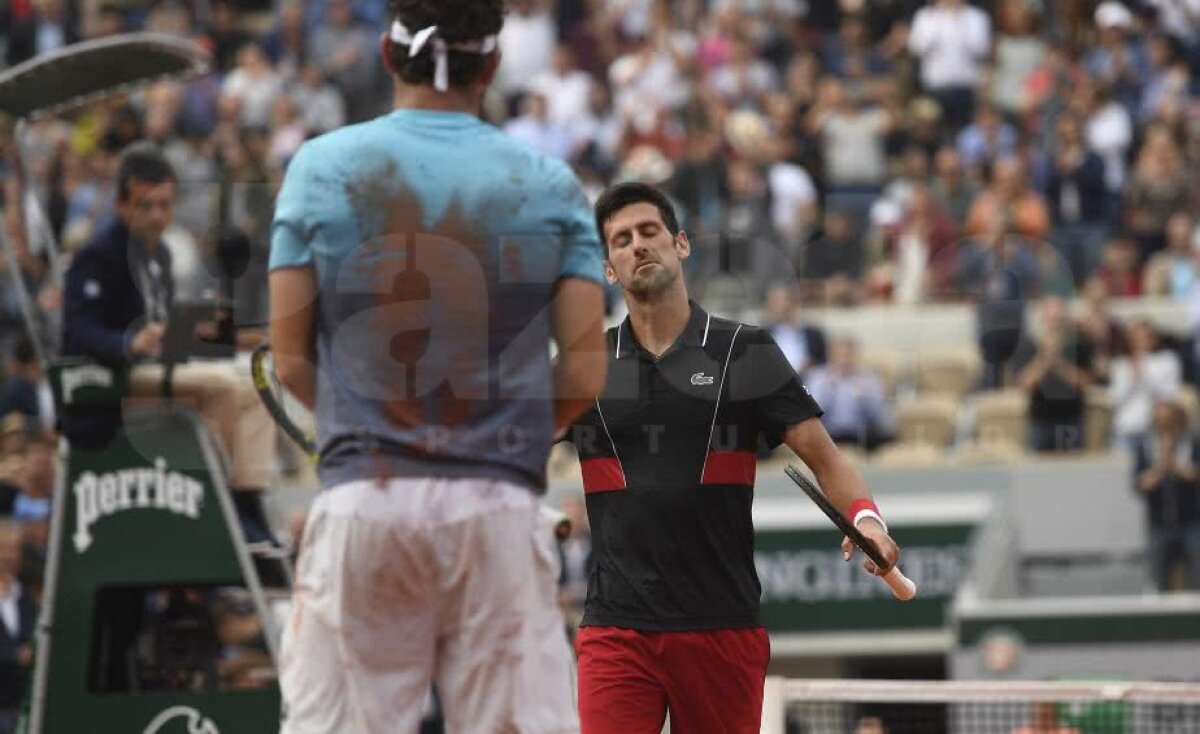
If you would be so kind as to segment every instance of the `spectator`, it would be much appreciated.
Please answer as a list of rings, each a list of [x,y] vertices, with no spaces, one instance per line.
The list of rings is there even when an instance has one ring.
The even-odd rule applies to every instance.
[[[37,604],[28,589],[23,586],[17,576],[22,564],[21,530],[18,525],[10,521],[0,521],[0,715],[0,734],[11,734],[17,731],[17,722],[31,679],[33,660],[33,639],[38,612]]]
[[[893,123],[890,113],[870,103],[866,89],[857,85],[844,86],[836,81],[823,85],[821,95],[810,114],[810,131],[821,136],[825,181],[827,186],[826,207],[844,210],[857,221],[865,221],[867,213],[886,181],[885,139]]]
[[[1133,140],[1134,131],[1132,119],[1128,111],[1113,98],[1110,89],[1085,80],[1078,84],[1071,98],[1071,109],[1085,118],[1087,147],[1097,153],[1105,162],[1105,179],[1110,201],[1108,208],[1110,216],[1115,219],[1119,213],[1121,196],[1127,179],[1127,155]]]
[[[1086,146],[1081,121],[1072,114],[1064,114],[1057,119],[1057,140],[1047,178],[1046,197],[1050,207],[1054,227],[1051,237],[1060,255],[1069,266],[1078,285],[1086,282],[1098,266],[1107,229],[1107,207],[1108,201],[1104,161]]]
[[[1038,15],[1032,4],[1026,0],[1002,0],[998,3],[997,16],[997,34],[994,54],[995,58],[990,93],[992,103],[1006,115],[1015,116],[1025,111],[1025,85],[1027,80],[1042,64],[1047,51],[1047,44],[1038,31]]]
[[[843,79],[863,79],[884,76],[888,71],[888,62],[872,47],[870,34],[864,17],[856,12],[843,15],[837,35],[828,38],[822,52],[825,70],[830,74]]]
[[[183,85],[183,97],[177,117],[180,135],[196,137],[205,137],[213,133],[218,121],[218,106],[221,93],[221,77],[214,73],[192,79]]]
[[[767,174],[771,205],[771,220],[778,238],[790,250],[797,248],[804,240],[816,223],[819,211],[819,194],[814,181],[807,170],[793,160],[794,144],[785,138],[779,136],[773,140],[774,161],[769,166]]]
[[[1148,548],[1151,579],[1159,592],[1172,591],[1172,576],[1176,562],[1183,562],[1186,590],[1200,590],[1200,476],[1197,471],[1200,461],[1200,446],[1188,428],[1188,417],[1180,404],[1170,401],[1159,401],[1154,407],[1151,433],[1137,451],[1135,470],[1135,488],[1146,502],[1148,527]]]
[[[704,243],[706,237],[718,234],[724,221],[724,209],[729,197],[728,188],[728,165],[724,156],[720,155],[723,141],[719,133],[706,127],[689,133],[686,154],[675,168],[669,188],[679,202],[694,242]],[[697,252],[693,255],[703,257],[703,252]]]
[[[1147,80],[1140,99],[1139,112],[1140,119],[1146,121],[1156,119],[1168,105],[1178,105],[1186,101],[1189,92],[1190,80],[1187,64],[1181,57],[1182,53],[1177,41],[1167,35],[1155,35],[1148,40],[1148,61]]]
[[[808,245],[804,254],[804,273],[806,290],[813,291],[809,297],[815,297],[827,305],[851,305],[860,301],[862,296],[862,281],[866,266],[866,254],[862,236],[856,231],[850,215],[838,210],[830,210],[824,217],[824,234]]]
[[[1185,212],[1178,212],[1168,221],[1166,234],[1167,244],[1166,249],[1152,256],[1146,266],[1143,276],[1143,294],[1150,297],[1166,297],[1178,302],[1186,302],[1199,280],[1197,272],[1198,251],[1196,247],[1196,228],[1192,216]]]
[[[223,84],[222,93],[238,100],[240,115],[240,125],[247,127],[266,127],[270,125],[273,106],[276,99],[283,91],[283,82],[279,76],[272,68],[261,47],[253,42],[243,47],[237,54],[236,68],[227,75]]]
[[[561,509],[571,523],[570,535],[559,545],[560,561],[562,571],[559,583],[560,602],[572,636],[582,618],[583,608],[593,564],[591,548],[591,532],[584,503],[577,498],[572,497],[564,500]]]
[[[274,171],[282,171],[295,153],[308,137],[308,132],[291,97],[282,95],[275,99],[272,110],[271,131],[269,154],[269,168]]]
[[[924,150],[916,145],[904,150],[898,160],[893,161],[891,179],[877,203],[885,201],[895,206],[896,211],[906,212],[912,204],[916,189],[926,186],[930,178],[930,161]]]
[[[498,39],[502,60],[495,82],[496,87],[510,102],[522,94],[532,90],[532,84],[544,73],[552,69],[556,33],[552,16],[546,0],[514,0]]]
[[[940,107],[935,101],[927,97],[919,97],[912,100],[908,107],[906,120],[902,126],[897,126],[889,137],[888,147],[889,151],[919,149],[929,161],[933,161],[934,157],[943,145],[942,122],[942,115]]]
[[[44,401],[42,397],[43,373],[32,344],[27,337],[23,336],[15,343],[7,368],[3,386],[3,393],[0,397],[0,415],[6,416],[15,411],[21,414],[35,426],[48,428],[51,424],[44,414]]]
[[[1189,210],[1193,199],[1191,192],[1192,183],[1189,179],[1184,158],[1177,142],[1165,127],[1153,127],[1147,131],[1145,140],[1138,154],[1133,176],[1125,190],[1125,224],[1139,247],[1139,263],[1144,262],[1152,255],[1164,248],[1167,222],[1175,212]]]
[[[1144,0],[1142,5],[1153,9],[1160,29],[1179,44],[1186,53],[1194,52],[1197,46],[1200,20],[1200,4],[1193,0]]]
[[[625,130],[624,121],[613,108],[611,96],[603,82],[593,81],[589,88],[587,108],[582,116],[574,121],[567,129],[571,136],[573,148],[581,159],[597,171],[607,173],[616,169]],[[714,163],[719,161],[709,160]]]
[[[342,126],[346,120],[345,102],[341,93],[334,85],[327,83],[320,67],[312,62],[304,66],[297,82],[291,89],[290,95],[300,115],[300,119],[310,137],[328,132]]]
[[[531,92],[524,97],[522,104],[522,114],[505,125],[504,130],[510,136],[537,151],[551,157],[565,160],[570,157],[572,150],[572,140],[566,128],[555,123],[549,118],[547,100],[541,93]]]
[[[970,171],[981,172],[998,158],[1011,156],[1016,152],[1017,136],[1015,128],[1003,120],[998,110],[989,103],[983,103],[978,106],[974,121],[960,132],[957,138],[957,149],[962,162]]]
[[[59,49],[78,40],[78,33],[75,20],[69,13],[63,0],[34,0],[24,3],[13,3],[7,14],[8,18],[6,62],[10,65],[15,65],[36,57]]]
[[[205,35],[211,44],[217,71],[222,74],[227,72],[233,67],[237,54],[251,39],[241,30],[242,24],[232,0],[215,0],[210,7],[210,24]]]
[[[351,14],[355,22],[377,33],[384,32],[390,21],[389,10],[390,4],[387,0],[349,0]],[[328,10],[331,0],[307,0],[307,22],[310,27],[319,26],[327,16]]]
[[[1118,446],[1134,451],[1147,438],[1151,425],[1153,407],[1158,402],[1174,399],[1182,386],[1182,367],[1178,356],[1172,350],[1160,348],[1158,335],[1150,321],[1140,320],[1131,324],[1128,332],[1129,356],[1115,360],[1112,365],[1109,393],[1114,409],[1113,427],[1115,441]]]
[[[759,106],[766,95],[775,91],[779,86],[778,75],[770,65],[759,57],[752,41],[748,37],[740,36],[733,40],[730,59],[727,63],[713,70],[709,76],[709,85],[712,91],[732,107]]]
[[[55,456],[54,445],[51,439],[43,435],[32,434],[21,458],[18,472],[15,478],[20,493],[14,500],[12,511],[13,518],[20,522],[48,522],[55,475]]]
[[[333,83],[344,95],[348,119],[352,122],[362,121],[379,112],[379,95],[374,94],[378,84],[379,64],[377,53],[378,40],[368,27],[355,20],[349,0],[329,0],[326,9],[326,22],[314,30],[309,43],[312,58],[320,67],[324,77]]]
[[[215,160],[213,145],[207,137],[190,130],[165,146],[163,153],[179,177],[179,204],[175,220],[195,237],[207,236],[218,210],[218,189],[214,184],[220,177],[219,163]]]
[[[956,149],[950,146],[945,146],[938,149],[934,157],[934,175],[931,185],[931,192],[952,221],[960,224],[966,222],[971,205],[979,194],[979,190],[967,177]]]
[[[797,292],[793,288],[778,285],[769,289],[765,305],[765,326],[793,368],[803,380],[812,368],[825,365],[827,348],[825,335],[822,329],[803,320]]]
[[[1088,79],[1078,60],[1075,49],[1064,44],[1051,44],[1046,48],[1038,67],[1032,70],[1023,82],[1018,113],[1043,129],[1065,109],[1080,86],[1088,83]]]
[[[934,297],[943,297],[954,291],[954,273],[956,261],[957,231],[953,223],[941,209],[927,187],[921,185],[914,189],[911,202],[901,221],[888,232],[885,242],[884,263],[872,276],[876,283],[897,304],[910,305],[922,303]]]
[[[1077,323],[1080,332],[1089,340],[1093,348],[1092,374],[1095,382],[1102,384],[1109,384],[1112,361],[1127,351],[1125,332],[1121,322],[1111,314],[1109,299],[1110,292],[1105,282],[1099,278],[1092,278],[1082,290],[1083,311]]]
[[[1002,229],[1031,240],[1044,239],[1049,230],[1049,214],[1044,199],[1030,188],[1027,172],[1021,161],[1014,157],[1006,157],[998,160],[993,168],[990,185],[972,204],[967,217],[966,232],[969,236],[985,236]]]
[[[724,207],[720,236],[721,244],[722,272],[739,274],[748,278],[754,292],[764,292],[770,285],[781,281],[792,282],[795,278],[787,252],[775,234],[771,223],[767,183],[757,168],[746,161],[738,160],[731,163],[727,170],[727,187],[729,198]]]
[[[549,120],[554,124],[568,130],[579,125],[588,115],[593,81],[591,76],[577,68],[573,52],[569,46],[560,43],[552,54],[550,67],[536,76],[531,85],[531,89],[542,95],[547,103]]]
[[[1132,115],[1136,114],[1143,85],[1146,81],[1147,63],[1143,46],[1134,36],[1134,17],[1126,6],[1114,0],[1106,0],[1099,4],[1095,12],[1095,24],[1098,31],[1098,43],[1091,51],[1086,60],[1087,71],[1100,84],[1112,89],[1114,97]]]
[[[870,451],[886,440],[889,429],[890,417],[887,412],[887,396],[882,378],[871,369],[859,365],[857,344],[850,338],[835,338],[830,342],[828,364],[810,370],[806,386],[825,412],[821,420],[836,443],[856,445]]]
[[[1119,236],[1108,242],[1103,252],[1100,264],[1095,273],[1096,277],[1103,282],[1111,295],[1118,298],[1136,298],[1140,296],[1143,279],[1138,265],[1139,255],[1137,246],[1129,237]]]
[[[607,70],[616,109],[635,130],[643,133],[660,124],[664,111],[674,110],[685,104],[692,97],[692,86],[684,73],[689,63],[690,39],[665,31],[657,35],[645,37],[628,52],[615,60]]]
[[[1077,451],[1083,449],[1084,431],[1083,415],[1085,391],[1091,383],[1091,344],[1069,324],[1065,302],[1059,298],[1047,297],[1040,304],[1040,329],[1035,342],[1026,343],[1020,362],[1018,383],[1029,397],[1031,449],[1040,452]]]
[[[308,44],[308,30],[305,23],[303,2],[299,0],[285,0],[280,6],[275,24],[262,41],[262,49],[285,83],[289,83],[295,80],[309,61]]]
[[[988,389],[999,388],[1010,382],[1009,365],[1025,335],[1025,308],[1028,301],[1036,295],[1040,276],[1036,259],[1023,240],[1002,227],[997,227],[988,237],[967,239],[958,249],[955,265],[955,279],[961,292],[965,294],[975,303],[977,340],[984,368],[982,386]]]
[[[991,49],[991,31],[989,17],[981,10],[970,5],[964,0],[930,0],[929,4],[917,12],[913,21],[908,45],[910,52],[920,60],[922,88],[936,99],[942,107],[947,125],[953,130],[961,129],[973,115],[977,89],[980,85],[984,63]]]

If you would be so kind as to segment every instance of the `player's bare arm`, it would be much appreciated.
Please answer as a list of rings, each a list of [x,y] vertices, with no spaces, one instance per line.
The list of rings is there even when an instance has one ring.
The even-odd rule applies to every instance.
[[[856,500],[872,500],[872,495],[861,475],[835,445],[820,420],[813,418],[790,427],[785,436],[785,443],[814,473],[818,482],[834,505],[845,514]],[[900,550],[881,523],[873,518],[862,518],[858,526],[865,536],[874,542],[892,566],[899,561]],[[845,559],[850,561],[854,552],[854,545],[847,539],[843,539],[842,548]],[[872,574],[881,575],[881,571],[869,559],[864,562],[864,568]]]
[[[554,395],[555,431],[559,432],[570,425],[592,406],[605,384],[607,364],[602,318],[603,312],[603,290],[598,284],[578,278],[564,278],[559,281],[553,302],[552,323],[552,334],[558,350],[554,373]]]
[[[314,325],[317,291],[314,273],[312,267],[293,267],[271,271],[269,281],[271,318],[269,328],[276,373],[283,384],[300,402],[310,409],[315,408],[316,370],[314,352]]]

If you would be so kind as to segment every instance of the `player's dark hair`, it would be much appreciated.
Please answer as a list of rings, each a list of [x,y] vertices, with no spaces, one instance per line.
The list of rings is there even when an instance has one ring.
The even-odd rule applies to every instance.
[[[122,201],[128,200],[133,181],[158,185],[164,183],[178,181],[173,169],[164,156],[154,145],[146,143],[137,143],[128,147],[122,154],[117,175],[117,198]]]
[[[668,197],[655,187],[640,182],[630,182],[615,185],[604,192],[595,204],[595,218],[598,234],[608,247],[604,231],[605,224],[623,208],[639,203],[653,204],[658,210],[665,226],[672,236],[678,235],[681,230],[675,210]]]
[[[499,33],[504,23],[504,0],[390,0],[389,4],[395,18],[414,34],[427,27],[437,25],[439,37],[448,43],[462,43],[476,41]],[[409,46],[392,42],[390,46],[389,67],[406,84],[426,85],[434,81],[435,63],[432,45],[427,46],[414,58],[409,58]],[[454,87],[465,87],[477,81],[486,69],[489,55],[461,52],[451,49],[448,54],[449,84]]]

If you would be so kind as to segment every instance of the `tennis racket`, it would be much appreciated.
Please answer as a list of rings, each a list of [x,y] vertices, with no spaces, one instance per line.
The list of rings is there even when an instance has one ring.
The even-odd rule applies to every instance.
[[[887,570],[881,577],[891,589],[895,597],[902,601],[912,600],[916,593],[916,586],[912,581],[903,575],[899,568],[888,563],[872,540],[868,538],[840,513],[819,487],[793,465],[788,465],[785,470],[788,477],[801,488],[851,542],[865,553],[880,570]]]
[[[317,455],[316,441],[303,429],[298,425],[292,416],[301,410],[297,401],[289,395],[275,373],[269,343],[264,342],[254,349],[251,356],[251,373],[257,394],[272,418],[288,437],[308,455]]]

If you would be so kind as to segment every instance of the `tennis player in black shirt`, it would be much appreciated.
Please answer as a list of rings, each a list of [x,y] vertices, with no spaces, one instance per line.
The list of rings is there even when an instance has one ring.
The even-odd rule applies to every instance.
[[[813,471],[830,498],[894,564],[899,554],[860,475],[836,448],[818,419],[822,413],[766,330],[710,316],[689,299],[681,268],[691,249],[666,196],[643,184],[622,184],[607,191],[596,204],[596,220],[606,248],[606,277],[623,289],[630,317],[608,333],[608,381],[602,397],[568,432],[580,455],[595,556],[577,648],[579,659],[579,703],[583,734],[658,734],[669,709],[673,732],[758,732],[770,643],[759,619],[760,587],[753,560],[754,540],[751,512],[758,446],[786,443]],[[845,541],[842,554],[849,560],[854,547]]]

